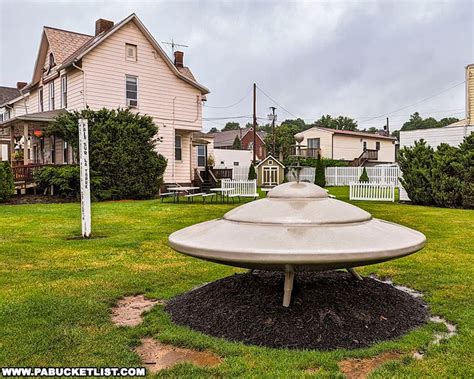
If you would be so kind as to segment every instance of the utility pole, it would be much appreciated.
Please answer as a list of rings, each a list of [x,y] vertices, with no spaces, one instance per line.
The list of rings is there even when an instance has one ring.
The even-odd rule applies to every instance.
[[[275,125],[276,117],[277,117],[275,113],[277,107],[271,106],[270,109],[273,112],[267,116],[269,117],[269,118],[272,122],[272,156],[275,157]]]
[[[389,119],[387,116],[386,121],[386,135],[388,136],[390,135],[389,128]]]
[[[255,166],[256,162],[256,131],[257,125],[256,106],[256,83],[254,83],[253,86],[253,163]]]

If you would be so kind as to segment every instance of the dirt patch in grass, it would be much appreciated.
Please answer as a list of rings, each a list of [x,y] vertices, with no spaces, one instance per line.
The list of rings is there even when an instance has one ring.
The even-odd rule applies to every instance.
[[[136,352],[141,358],[144,366],[151,372],[157,372],[161,370],[169,368],[177,364],[187,362],[199,366],[215,366],[221,363],[221,358],[216,355],[211,353],[176,347],[171,345],[163,344],[151,338],[145,338],[141,340],[141,345],[136,348]]]
[[[359,281],[353,279],[349,274],[339,271],[315,273],[297,273],[290,307],[286,308],[282,306],[283,283],[283,273],[258,272],[234,275],[214,282],[174,298],[167,303],[166,310],[174,322],[213,336],[247,344],[279,348],[331,350],[338,348],[352,349],[366,347],[378,342],[398,337],[425,323],[428,318],[428,310],[424,302],[385,283],[369,278]]]
[[[344,373],[347,379],[364,379],[368,377],[368,375],[378,367],[388,361],[396,360],[402,357],[404,353],[394,352],[385,352],[375,357],[363,359],[350,359],[339,362],[339,366],[340,370]]]
[[[135,296],[130,296],[120,299],[112,310],[112,322],[118,326],[138,326],[142,321],[142,314],[158,304],[164,304],[164,301],[155,299],[148,299],[141,295],[137,295]]]

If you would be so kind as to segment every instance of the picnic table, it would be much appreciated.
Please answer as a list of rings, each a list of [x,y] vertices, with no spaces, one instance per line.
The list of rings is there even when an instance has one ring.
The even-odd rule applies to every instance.
[[[184,186],[180,186],[176,187],[171,187],[167,188],[167,190],[174,193],[173,200],[175,202],[179,202],[179,193],[184,192],[188,193],[200,189],[200,187]]]
[[[216,192],[218,197],[219,196],[219,194],[221,195],[222,202],[224,202],[224,198],[228,199],[227,200],[227,202],[229,202],[229,198],[230,192],[234,191],[235,188],[214,188],[210,189],[212,192]]]

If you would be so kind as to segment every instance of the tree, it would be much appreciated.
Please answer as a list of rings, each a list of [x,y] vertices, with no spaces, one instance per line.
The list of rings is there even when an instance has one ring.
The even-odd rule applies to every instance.
[[[424,119],[420,116],[419,112],[414,112],[410,117],[408,121],[404,123],[401,129],[403,131],[422,129],[434,128],[443,127],[453,123],[459,121],[459,119],[452,117],[444,118],[439,121],[432,117],[427,117],[429,118]]]
[[[45,135],[55,135],[66,141],[77,151],[78,145],[78,136],[77,127],[79,118],[89,119],[89,128],[90,160],[91,172],[98,176],[101,183],[93,189],[94,196],[99,199],[122,199],[126,198],[141,199],[150,198],[157,194],[162,183],[162,178],[166,165],[166,159],[155,151],[155,137],[159,128],[153,123],[153,119],[149,116],[134,113],[127,109],[108,110],[104,108],[94,112],[88,108],[80,111],[62,113],[47,129]]]
[[[359,179],[359,182],[367,182],[367,184],[370,180],[365,166],[363,169],[363,171]]]
[[[232,149],[237,150],[241,150],[242,148],[242,144],[240,139],[238,135],[236,135],[232,146]]]
[[[339,116],[336,118],[334,118],[330,115],[323,115],[319,120],[315,121],[313,125],[317,127],[321,127],[326,128],[342,130],[357,131],[357,123],[354,119],[344,116]]]
[[[13,194],[15,189],[14,184],[14,180],[9,161],[0,162],[0,202],[5,202],[9,200]]]
[[[433,160],[434,150],[423,140],[415,142],[414,146],[402,148],[399,152],[398,161],[400,168],[403,173],[403,177],[400,180],[409,197],[415,204],[430,205],[434,203],[432,187],[432,177],[431,168],[433,164]]]
[[[322,160],[320,155],[318,155],[317,163],[316,165],[315,180],[314,184],[315,184],[321,187],[325,187],[326,183],[325,174],[325,166],[323,160]]]
[[[257,179],[257,176],[255,168],[253,163],[252,163],[249,168],[248,179],[248,180],[252,180]]]
[[[240,128],[240,124],[237,122],[227,122],[223,129],[221,130],[224,131],[235,130],[239,130]]]
[[[275,153],[277,156],[282,155],[283,159],[286,159],[291,153],[296,142],[295,143],[294,135],[300,132],[301,130],[299,125],[295,123],[284,121],[279,127],[275,128]],[[268,134],[265,138],[265,145],[267,151],[273,151],[273,138],[272,134]]]
[[[445,143],[441,143],[433,155],[433,161],[431,174],[432,178],[432,187],[433,199],[436,205],[452,208],[462,206],[463,201],[464,171],[464,166],[462,162],[461,151],[457,148],[449,145]]]
[[[215,133],[219,132],[219,131],[216,127],[212,127],[209,131],[209,133]]]

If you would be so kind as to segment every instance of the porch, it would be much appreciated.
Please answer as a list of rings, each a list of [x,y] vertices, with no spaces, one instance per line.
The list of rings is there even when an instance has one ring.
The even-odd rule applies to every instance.
[[[23,167],[13,170],[18,173],[18,177],[28,177],[31,172],[35,170],[38,165],[65,164],[74,163],[74,155],[72,150],[68,143],[54,136],[45,136],[45,130],[49,123],[53,121],[64,110],[57,110],[31,114],[27,114],[7,120],[0,124],[0,130],[2,150],[7,152],[7,156],[13,167],[21,166]]]

